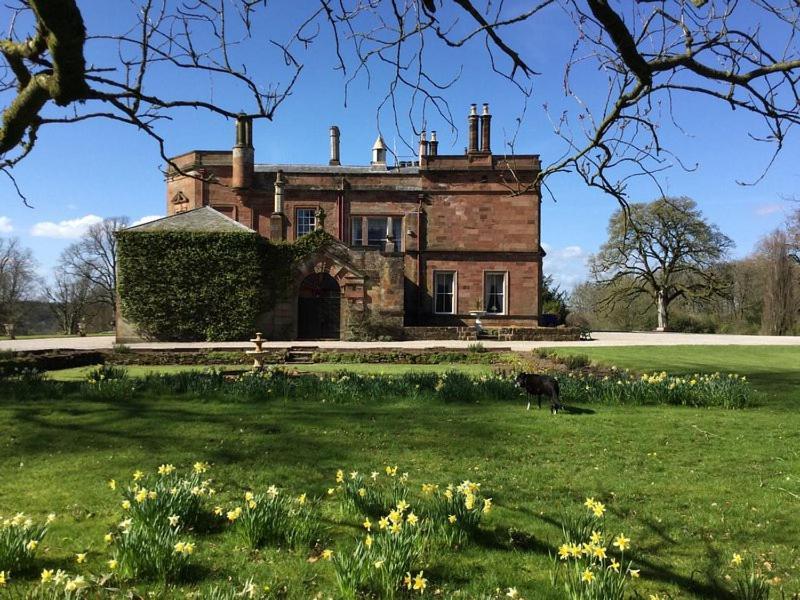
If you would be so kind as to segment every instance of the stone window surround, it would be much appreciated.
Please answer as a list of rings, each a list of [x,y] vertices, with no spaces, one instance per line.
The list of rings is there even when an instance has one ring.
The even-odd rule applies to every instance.
[[[448,269],[434,269],[432,273],[433,303],[432,309],[433,314],[444,315],[454,315],[458,314],[458,273],[456,270]],[[452,291],[452,310],[448,312],[440,312],[436,310],[437,300],[437,276],[440,274],[450,274],[453,276]]]
[[[351,246],[356,247],[362,246],[368,248],[368,219],[387,219],[387,233],[394,230],[394,224],[397,219],[400,223],[400,234],[399,239],[394,239],[395,243],[399,243],[399,247],[398,252],[402,252],[404,248],[403,234],[404,216],[396,214],[354,214],[350,213],[349,241]],[[353,238],[353,233],[352,220],[361,218],[361,224],[362,238],[359,244]]]
[[[488,307],[487,275],[494,274],[499,274],[503,275],[503,286],[502,290],[503,304],[501,312],[486,312],[486,316],[501,316],[508,315],[509,297],[509,272],[506,270],[483,270],[483,286],[484,312]]]

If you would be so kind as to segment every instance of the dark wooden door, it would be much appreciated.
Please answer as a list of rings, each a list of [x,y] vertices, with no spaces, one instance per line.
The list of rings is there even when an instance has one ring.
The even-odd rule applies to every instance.
[[[315,273],[310,275],[301,283],[298,300],[298,338],[303,339],[339,339],[341,334],[340,329],[341,294],[339,286],[335,279],[326,273]]]

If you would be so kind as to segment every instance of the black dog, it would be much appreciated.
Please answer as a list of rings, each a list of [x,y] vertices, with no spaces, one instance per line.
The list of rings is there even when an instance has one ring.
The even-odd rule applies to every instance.
[[[560,394],[558,381],[551,376],[528,373],[519,373],[515,380],[516,386],[524,390],[528,394],[532,396],[537,396],[538,403],[538,407],[541,408],[541,400],[543,395],[549,397],[551,402],[551,413],[555,414],[563,407],[560,403]],[[527,410],[530,410],[530,399],[527,405]]]

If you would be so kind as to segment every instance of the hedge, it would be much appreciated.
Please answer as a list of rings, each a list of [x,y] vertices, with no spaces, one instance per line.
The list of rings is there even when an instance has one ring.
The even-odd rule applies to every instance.
[[[295,243],[272,243],[251,232],[123,231],[118,233],[118,289],[123,317],[135,326],[139,334],[146,338],[179,341],[205,340],[210,341],[240,340],[249,338],[253,334],[257,315],[273,307],[277,299],[284,295],[291,282],[291,266],[294,261],[318,251],[333,239],[323,231],[315,231]]]

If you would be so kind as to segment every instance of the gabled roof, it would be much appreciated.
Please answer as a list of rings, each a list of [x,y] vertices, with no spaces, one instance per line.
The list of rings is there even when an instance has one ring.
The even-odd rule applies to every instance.
[[[173,215],[128,228],[124,231],[148,232],[167,231],[225,232],[247,232],[256,233],[252,229],[230,218],[209,206],[204,206],[199,208],[177,213]]]

